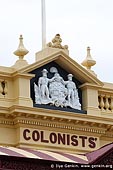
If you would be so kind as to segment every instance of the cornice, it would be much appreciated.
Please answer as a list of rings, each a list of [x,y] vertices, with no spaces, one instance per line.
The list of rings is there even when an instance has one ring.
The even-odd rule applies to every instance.
[[[66,119],[49,117],[43,116],[38,116],[32,117],[24,115],[18,113],[18,116],[17,114],[15,118],[14,115],[10,115],[5,114],[4,117],[0,117],[0,126],[15,128],[20,127],[24,127],[41,128],[53,129],[57,131],[61,130],[66,131],[69,133],[69,131],[72,132],[79,132],[86,133],[91,135],[95,134],[98,136],[107,137],[112,138],[113,136],[113,125],[100,123],[86,121]],[[12,116],[12,118],[10,117]]]
[[[87,121],[95,123],[99,123],[103,122],[103,124],[108,124],[106,123],[110,122],[108,123],[112,125],[113,123],[113,119],[100,116],[96,116],[79,113],[73,112],[64,111],[56,110],[42,108],[32,107],[28,107],[15,105],[9,108],[9,116],[12,115],[14,117],[19,115],[17,114],[24,115],[26,116],[24,117],[35,117],[33,118],[42,117],[49,117],[53,119],[62,119],[60,118],[64,119],[71,120],[71,121],[77,119],[81,121]]]
[[[51,122],[46,120],[46,118],[44,118],[36,120],[24,118],[19,118],[17,117],[12,120],[13,119],[9,119],[6,117],[1,119],[0,120],[0,126],[11,126],[12,128],[19,127],[26,127],[26,124],[29,128],[29,126],[35,128],[42,127],[55,129],[58,130],[56,129],[71,131],[79,131],[91,133],[95,133],[101,135],[103,134],[104,135],[106,130],[105,128],[101,128],[94,126],[91,127],[91,126],[92,125],[87,122],[76,121],[76,120],[72,123],[67,120],[68,121],[64,120],[66,121],[61,120],[57,121],[57,122],[53,120]],[[85,122],[85,127],[84,125]]]
[[[34,77],[36,76],[33,74],[23,73],[15,71],[12,73],[8,73],[0,72],[0,78],[1,80],[8,79],[13,80],[11,79],[22,77],[29,79],[33,78]]]
[[[34,77],[36,76],[33,74],[23,73],[19,72],[15,72],[12,74],[12,78],[13,78],[17,77],[15,78],[23,77],[29,79],[33,78]]]
[[[105,134],[104,136],[106,137],[113,138],[113,133],[108,133],[110,132],[106,133]]]
[[[79,131],[91,133],[95,133],[101,135],[101,134],[105,134],[105,129],[94,127],[81,127],[81,124],[78,124],[81,122],[77,122],[79,123],[75,125],[74,124],[70,125],[72,124],[68,124],[65,122],[66,123],[54,122],[50,122],[42,121],[36,120],[38,121],[34,120],[36,121],[33,120],[19,119],[18,119],[14,121],[15,126],[17,124],[29,125],[34,127],[38,127],[39,126],[44,128],[45,127],[54,129],[58,130],[56,129],[61,129],[69,131]]]
[[[90,82],[94,84],[101,85],[103,85],[103,83],[95,76],[87,70],[84,68],[74,60],[67,55],[68,56],[64,55],[63,54],[63,58],[60,54],[60,56],[57,60],[57,62],[60,66],[60,62],[62,67],[63,65],[63,69],[64,67],[65,69],[68,64],[68,70],[70,70],[73,74],[74,76],[76,72],[77,73],[76,75],[76,79],[77,77],[80,81],[81,78],[81,82],[85,83],[86,82]],[[59,63],[58,61],[59,59]]]
[[[0,125],[10,125],[10,126],[14,125],[14,120],[11,120],[4,119],[0,120]]]
[[[35,120],[39,119],[41,122],[41,120],[58,122],[74,124],[77,124],[81,122],[81,125],[92,126],[104,128],[111,126],[112,126],[113,122],[110,118],[99,118],[95,116],[86,115],[74,113],[68,113],[60,111],[56,111],[44,109],[36,109],[35,112],[33,112],[34,108],[30,113],[30,109],[28,107],[27,110],[22,111],[18,106],[18,109],[14,109],[16,110],[12,112],[2,112],[1,117],[7,118],[10,119],[19,118],[28,120],[30,119]]]
[[[100,93],[105,94],[109,93],[107,94],[111,93],[113,96],[113,89],[101,87],[98,89],[99,94]]]
[[[89,89],[95,89],[99,90],[101,87],[101,90],[103,86],[89,83],[85,83],[81,85],[80,84],[79,88],[84,89],[88,88]]]
[[[59,53],[60,52],[54,53],[53,53],[50,58],[50,55],[49,55],[42,59],[31,64],[24,68],[19,70],[19,72],[26,73],[31,72],[31,71],[36,69],[54,60],[55,60],[60,56],[58,55]]]
[[[2,80],[7,79],[11,79],[12,78],[11,73],[8,73],[0,72],[0,79],[4,79]]]
[[[21,127],[22,126],[26,127],[26,125],[34,128],[41,127],[50,128],[55,129],[53,128],[59,129],[73,131],[77,131],[84,132],[101,135],[103,136],[107,136],[111,137],[113,132],[113,120],[110,118],[100,117],[82,114],[67,112],[63,111],[46,109],[40,108],[34,108],[21,106],[17,106],[15,105],[6,110],[4,109],[6,108],[2,108],[2,111],[0,115],[0,125],[5,126],[11,126],[12,128],[17,126]]]

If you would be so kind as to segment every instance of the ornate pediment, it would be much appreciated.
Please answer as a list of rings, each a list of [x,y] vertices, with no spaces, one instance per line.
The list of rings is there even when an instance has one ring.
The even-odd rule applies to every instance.
[[[89,83],[98,86],[102,86],[103,84],[96,76],[87,70],[85,69],[79,64],[75,61],[69,57],[67,53],[61,49],[58,49],[60,50],[48,47],[36,54],[36,62],[24,68],[19,70],[20,72],[34,74],[35,77],[31,79],[31,97],[35,106],[38,107],[46,107],[50,106],[51,108],[55,107],[55,109],[64,108],[68,108],[80,110],[82,109],[82,91],[79,87],[85,83]],[[46,69],[46,73],[43,73],[45,69]],[[71,78],[69,78],[69,75],[71,75]],[[72,90],[68,90],[71,89],[72,87]]]
[[[73,76],[77,78],[82,84],[85,83],[89,83],[102,86],[103,84],[96,76],[79,64],[74,60],[71,58],[69,56],[65,50],[53,48],[48,47],[43,50],[37,53],[36,54],[36,62],[32,63],[34,64],[29,65],[24,68],[20,69],[19,71],[23,73],[27,73],[31,72],[36,69],[49,63],[54,61],[56,63],[61,67],[67,71],[69,73],[73,74]]]

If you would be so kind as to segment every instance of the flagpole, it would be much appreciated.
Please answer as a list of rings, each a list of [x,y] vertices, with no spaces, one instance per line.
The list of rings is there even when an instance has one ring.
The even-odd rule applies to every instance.
[[[45,0],[41,0],[41,6],[42,12],[41,10],[42,14],[42,48],[43,50],[46,46],[46,15],[45,4]]]

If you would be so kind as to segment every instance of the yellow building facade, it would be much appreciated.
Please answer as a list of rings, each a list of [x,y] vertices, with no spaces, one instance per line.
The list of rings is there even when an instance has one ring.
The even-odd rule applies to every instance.
[[[113,84],[101,82],[91,68],[96,62],[91,58],[89,46],[87,49],[87,56],[81,65],[79,64],[69,56],[68,46],[62,46],[60,42],[55,37],[52,43],[48,43],[46,48],[41,51],[36,53],[36,58],[34,63],[29,65],[24,57],[28,52],[25,48],[23,44],[23,39],[20,35],[20,43],[18,49],[13,53],[19,57],[19,58],[14,65],[10,67],[6,67],[0,66],[0,135],[0,146],[10,146],[18,148],[30,148],[42,150],[55,151],[67,153],[78,154],[82,154],[96,150],[104,145],[112,142],[113,138]],[[36,104],[35,97],[34,87],[34,83],[38,82],[39,77],[41,77],[42,71],[45,68],[48,72],[51,67],[57,68],[61,77],[67,81],[65,78],[68,74],[73,74],[73,80],[77,85],[78,92],[81,109],[78,109],[70,107],[64,107],[64,105],[57,105],[53,106],[51,102],[46,104]],[[82,67],[85,66],[86,68]]]

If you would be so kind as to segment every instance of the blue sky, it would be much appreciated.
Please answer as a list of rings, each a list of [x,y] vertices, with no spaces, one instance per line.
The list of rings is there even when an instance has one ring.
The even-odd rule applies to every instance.
[[[63,45],[67,44],[69,47],[70,57],[80,63],[85,59],[86,55],[86,50],[87,46],[91,46],[91,53],[92,57],[96,60],[97,64],[92,68],[95,72],[100,80],[109,82],[113,82],[113,78],[112,74],[113,70],[113,0],[46,0],[46,28],[47,42],[50,42],[56,33],[60,33],[63,41],[62,43]],[[23,34],[25,47],[29,50],[29,54],[25,58],[29,63],[33,63],[35,60],[35,53],[41,50],[41,0],[0,0],[0,47],[0,65],[5,66],[12,66],[18,58],[12,53],[17,49],[18,45],[18,39],[20,34]]]

